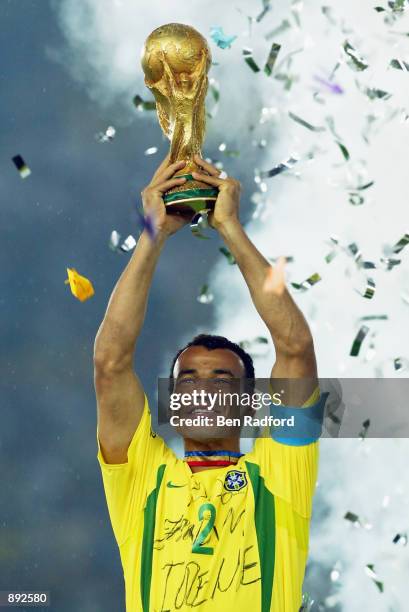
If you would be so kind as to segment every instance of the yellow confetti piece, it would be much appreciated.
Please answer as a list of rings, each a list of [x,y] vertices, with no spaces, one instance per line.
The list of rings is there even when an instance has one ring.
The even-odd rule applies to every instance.
[[[94,289],[90,280],[83,276],[82,276],[74,269],[67,268],[68,279],[65,280],[65,284],[69,284],[73,295],[82,302],[88,299],[94,295]]]

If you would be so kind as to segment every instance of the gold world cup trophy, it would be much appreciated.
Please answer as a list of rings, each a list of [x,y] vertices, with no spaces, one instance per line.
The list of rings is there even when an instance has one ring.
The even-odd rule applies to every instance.
[[[156,29],[147,37],[142,53],[142,66],[145,76],[145,83],[155,97],[159,122],[164,133],[170,141],[170,163],[186,160],[186,165],[178,176],[187,178],[184,184],[171,189],[165,193],[164,200],[168,213],[176,212],[191,216],[196,213],[213,209],[218,195],[218,190],[193,178],[192,171],[204,172],[194,161],[195,154],[200,155],[205,133],[206,116],[205,111],[205,101],[208,85],[207,74],[211,65],[211,53],[205,38],[191,26],[171,22]]]

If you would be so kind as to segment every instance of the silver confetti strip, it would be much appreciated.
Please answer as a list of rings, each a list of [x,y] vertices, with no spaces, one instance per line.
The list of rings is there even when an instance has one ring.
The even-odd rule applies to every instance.
[[[276,63],[277,57],[281,48],[281,44],[273,43],[271,47],[267,61],[264,68],[264,72],[269,76],[272,74],[275,63]]]
[[[386,91],[380,89],[367,87],[363,89],[363,92],[367,95],[370,100],[381,99],[385,101],[390,99],[392,96],[392,94]]]
[[[375,293],[376,285],[374,280],[368,277],[367,279],[366,277],[366,285],[365,289],[363,293],[360,291],[356,289],[354,290],[358,293],[363,297],[367,299],[371,299],[373,298]]]
[[[260,14],[257,16],[256,21],[257,22],[259,23],[271,9],[271,0],[263,0],[263,8]]]
[[[131,235],[129,235],[119,247],[121,251],[125,252],[129,252],[130,251],[136,246],[136,242],[135,238]]]
[[[409,366],[409,360],[403,357],[398,357],[394,359],[394,370],[398,372],[407,371]]]
[[[229,250],[225,247],[220,247],[219,250],[225,257],[230,265],[232,265],[236,264],[236,261],[234,257]]]
[[[210,239],[210,237],[203,234],[201,230],[209,228],[208,217],[208,210],[203,210],[194,215],[190,223],[190,228],[192,233],[194,237],[202,239]]]
[[[270,345],[269,340],[265,337],[260,336],[254,338],[250,340],[246,339],[239,342],[239,346],[248,352],[255,357],[258,356],[264,356],[270,352]]]
[[[214,295],[210,293],[209,288],[207,284],[206,284],[201,287],[197,300],[199,303],[206,304],[213,302],[214,296]]]
[[[294,113],[290,111],[288,113],[289,117],[302,126],[314,132],[322,132],[326,131],[326,128],[322,126],[314,126],[300,117]]]
[[[268,40],[275,37],[276,35],[280,34],[285,31],[291,27],[289,20],[285,19],[284,19],[280,25],[273,30],[272,30],[267,34],[265,35],[265,39]]]
[[[356,527],[357,526],[361,527],[361,523],[358,515],[352,512],[349,511],[348,510],[344,516],[344,519],[349,521],[353,523]]]
[[[408,543],[408,534],[406,533],[399,533],[397,534],[396,534],[392,541],[393,541],[394,544],[399,544],[403,546],[406,546]]]
[[[377,587],[382,594],[384,590],[383,583],[379,581],[378,577],[374,569],[374,565],[372,564],[367,564],[365,568],[365,571],[368,576],[372,579]]]
[[[128,252],[133,249],[136,245],[136,241],[134,237],[130,234],[120,245],[121,236],[115,229],[111,234],[109,242],[109,247],[112,251],[117,252]]]
[[[388,258],[380,258],[381,263],[385,266],[386,270],[391,270],[396,266],[400,264],[402,260],[398,259]]]
[[[358,356],[363,342],[369,331],[369,327],[365,325],[362,325],[359,330],[355,338],[354,338],[350,353],[350,356]]]
[[[364,198],[361,194],[352,192],[349,195],[349,202],[354,206],[358,206],[363,204],[364,202]]]
[[[24,179],[28,177],[31,173],[30,169],[25,162],[21,155],[17,155],[13,157],[12,156],[12,160],[17,169],[19,173],[21,178]]]
[[[158,149],[158,147],[150,147],[144,151],[144,155],[147,156],[149,156],[157,153]]]
[[[260,178],[270,178],[282,173],[292,168],[300,161],[300,157],[291,156],[290,158],[282,162],[268,171],[264,171],[260,172]]]
[[[392,248],[392,252],[396,254],[403,250],[409,243],[409,233],[406,233]]]
[[[404,71],[408,71],[409,73],[409,63],[406,62],[402,60],[396,59],[392,59],[390,63],[390,66],[393,68]]]
[[[291,285],[296,289],[301,291],[305,291],[307,290],[321,280],[322,280],[320,275],[318,273],[314,273],[304,281],[301,283],[297,283],[291,282]]]
[[[302,598],[301,606],[299,610],[299,612],[311,612],[314,601],[308,593],[303,593]]]
[[[144,101],[139,95],[135,95],[133,99],[133,102],[136,108],[140,111],[152,111],[156,110],[156,103],[154,100],[150,101]]]
[[[362,58],[358,56],[356,51],[354,47],[346,40],[344,43],[343,48],[345,52],[349,57],[348,64],[353,70],[358,71],[365,71],[368,67],[368,63]]]
[[[244,59],[247,64],[255,73],[260,72],[260,69],[253,57],[253,52],[251,49],[247,48],[243,48],[242,52],[243,54]]]
[[[111,234],[109,242],[109,248],[115,252],[118,248],[121,236],[120,235],[115,229]]]
[[[112,126],[108,126],[105,131],[106,132],[101,132],[97,134],[96,135],[96,139],[100,142],[102,143],[107,142],[111,142],[114,138],[116,133],[116,129]]]
[[[366,438],[370,425],[370,419],[366,419],[362,424],[362,428],[360,432],[359,433],[359,438],[362,440]]]

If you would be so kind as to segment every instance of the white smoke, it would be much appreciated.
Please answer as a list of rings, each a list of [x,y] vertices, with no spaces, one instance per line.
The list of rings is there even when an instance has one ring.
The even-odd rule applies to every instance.
[[[404,249],[397,257],[403,262],[390,271],[380,268],[358,272],[352,257],[341,251],[330,264],[323,259],[332,248],[325,242],[335,234],[344,246],[356,242],[365,260],[380,263],[384,247],[393,245],[408,231],[407,192],[407,165],[409,73],[389,67],[392,58],[409,61],[409,24],[406,14],[384,23],[387,13],[374,11],[375,2],[350,0],[328,6],[325,15],[319,2],[280,2],[261,21],[250,24],[247,16],[257,16],[263,7],[262,1],[225,3],[174,0],[141,2],[126,0],[62,0],[55,5],[67,43],[65,50],[51,51],[87,89],[92,99],[106,108],[124,105],[123,124],[132,120],[131,100],[135,93],[148,98],[139,64],[140,49],[148,33],[163,23],[177,21],[191,24],[207,36],[211,26],[222,25],[226,33],[239,35],[231,49],[221,50],[212,43],[214,66],[211,73],[221,84],[219,114],[209,123],[208,142],[214,144],[226,140],[230,148],[242,151],[240,157],[225,164],[227,172],[240,177],[240,165],[251,162],[265,170],[297,153],[303,159],[293,170],[253,187],[260,203],[246,229],[254,242],[266,256],[292,255],[295,261],[287,265],[287,281],[301,282],[317,271],[323,279],[305,293],[293,294],[313,329],[320,377],[408,376],[394,371],[393,359],[409,356],[409,308],[400,295],[409,292],[408,254]],[[406,440],[366,440],[322,441],[320,476],[315,508],[330,507],[319,526],[314,522],[310,561],[330,569],[339,560],[341,576],[332,583],[327,575],[319,581],[333,596],[314,609],[339,609],[355,612],[365,609],[403,612],[407,607],[407,578],[409,567],[409,548],[391,542],[396,533],[408,530],[409,479],[406,465],[409,447]],[[252,305],[238,268],[228,265],[223,258],[208,277],[217,323],[213,331],[237,341],[267,334]],[[250,70],[241,57],[242,47],[249,46],[262,69],[272,41],[282,44],[277,66],[287,53],[294,52],[291,63],[275,70],[295,77],[292,87],[285,91],[284,82]],[[360,323],[359,316],[387,314],[388,319],[368,323],[370,330],[358,357],[348,356]],[[370,67],[362,72],[353,71],[342,48],[346,39]],[[337,62],[341,62],[332,79],[344,89],[344,94],[330,93],[324,84],[319,88],[316,76],[328,79]],[[258,376],[268,376],[274,357],[273,350],[255,359]],[[373,300],[365,299],[353,289],[364,286],[367,275],[377,283]],[[312,132],[290,119],[289,110],[313,125],[326,127],[326,132]],[[364,198],[362,206],[349,203],[350,192],[371,181],[375,184],[360,193]],[[357,528],[342,517],[350,510],[373,526]],[[368,87],[388,91],[391,99],[370,99],[362,90]],[[385,587],[382,595],[364,569],[371,563]],[[287,19],[291,27],[267,41],[264,35]],[[260,124],[261,108],[270,108],[270,120]],[[350,160],[345,162],[336,138],[349,150]],[[267,148],[252,147],[251,142],[267,138]],[[332,116],[337,137],[330,132],[326,118]],[[201,329],[189,331],[184,341]],[[305,162],[306,154],[313,152],[313,158]],[[309,584],[310,594],[320,597]]]

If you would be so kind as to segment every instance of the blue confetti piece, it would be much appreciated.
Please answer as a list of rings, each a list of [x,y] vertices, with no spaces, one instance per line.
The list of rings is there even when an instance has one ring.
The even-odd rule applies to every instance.
[[[232,43],[236,40],[237,36],[235,35],[231,36],[227,36],[224,32],[222,27],[218,26],[216,27],[212,27],[210,31],[210,35],[213,40],[217,45],[219,47],[223,49],[230,48]]]

